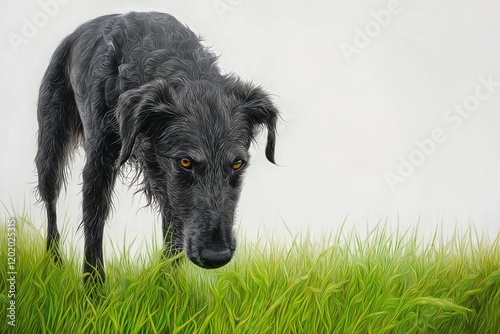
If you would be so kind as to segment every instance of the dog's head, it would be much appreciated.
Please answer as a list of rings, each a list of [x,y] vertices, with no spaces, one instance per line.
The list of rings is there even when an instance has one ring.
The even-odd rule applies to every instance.
[[[249,164],[249,147],[262,126],[267,128],[266,158],[274,164],[275,135],[278,112],[267,94],[260,88],[243,82],[232,76],[224,76],[215,81],[178,82],[174,83],[158,80],[121,94],[116,111],[122,143],[119,165],[129,160],[136,163],[142,171],[146,188],[162,209],[164,215],[170,223],[171,240],[165,241],[175,248],[183,249],[191,261],[204,268],[217,268],[229,262],[234,253],[236,245],[233,228],[236,208],[240,193],[243,175]]]

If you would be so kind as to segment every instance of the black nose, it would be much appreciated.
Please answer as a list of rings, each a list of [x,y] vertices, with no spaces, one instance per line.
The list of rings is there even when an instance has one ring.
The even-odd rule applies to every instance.
[[[204,268],[211,269],[222,267],[230,261],[232,257],[231,251],[229,249],[215,250],[207,248],[200,251],[200,261]]]

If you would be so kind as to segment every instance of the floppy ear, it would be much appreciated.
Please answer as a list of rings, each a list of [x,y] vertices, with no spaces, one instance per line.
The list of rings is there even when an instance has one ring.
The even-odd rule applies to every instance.
[[[132,89],[121,94],[118,101],[115,113],[118,121],[120,135],[122,143],[120,154],[117,162],[118,166],[122,166],[131,156],[137,137],[141,133],[150,132],[158,127],[161,123],[156,121],[162,120],[167,118],[169,114],[165,111],[169,105],[167,98],[169,91],[168,83],[157,81],[142,86],[136,89]]]
[[[275,164],[274,151],[275,153],[276,125],[279,112],[272,102],[268,94],[262,88],[253,86],[247,83],[240,85],[237,93],[243,102],[243,109],[249,123],[249,125],[255,137],[256,131],[261,126],[265,126],[267,129],[267,141],[265,153],[267,158],[271,163]]]

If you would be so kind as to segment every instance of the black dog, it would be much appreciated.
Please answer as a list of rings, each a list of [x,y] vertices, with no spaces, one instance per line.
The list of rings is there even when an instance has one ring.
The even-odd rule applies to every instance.
[[[266,158],[274,163],[275,132],[278,112],[267,94],[260,88],[244,82],[234,75],[221,74],[216,62],[217,57],[200,43],[200,38],[170,15],[159,13],[133,13],[103,16],[82,25],[62,42],[55,52],[41,84],[38,106],[38,149],[36,160],[39,181],[38,192],[46,207],[48,220],[47,248],[58,259],[59,234],[56,222],[56,202],[65,178],[66,166],[73,150],[81,143],[85,149],[86,159],[83,175],[83,224],[85,239],[84,279],[91,277],[104,281],[102,241],[104,225],[110,209],[113,187],[121,166],[129,162],[142,177],[142,185],[149,202],[156,205],[162,216],[162,226],[166,253],[176,253],[183,250],[192,262],[203,268],[217,268],[231,261],[236,245],[233,230],[234,214],[239,196],[243,174],[249,162],[248,149],[261,125],[267,127]]]

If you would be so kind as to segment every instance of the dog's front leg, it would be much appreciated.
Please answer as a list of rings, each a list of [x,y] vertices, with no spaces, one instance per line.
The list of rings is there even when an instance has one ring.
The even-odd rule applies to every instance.
[[[182,244],[180,244],[177,238],[179,237],[179,232],[175,226],[172,215],[171,211],[167,205],[165,205],[162,210],[162,227],[164,247],[164,255],[167,257],[175,256],[182,251]]]
[[[87,158],[83,173],[83,223],[85,240],[84,251],[84,282],[103,283],[105,279],[103,256],[103,233],[105,222],[108,216],[111,205],[113,187],[115,182],[118,171],[116,164],[120,148],[119,139],[116,134],[109,134],[100,139],[94,140],[85,147]]]

